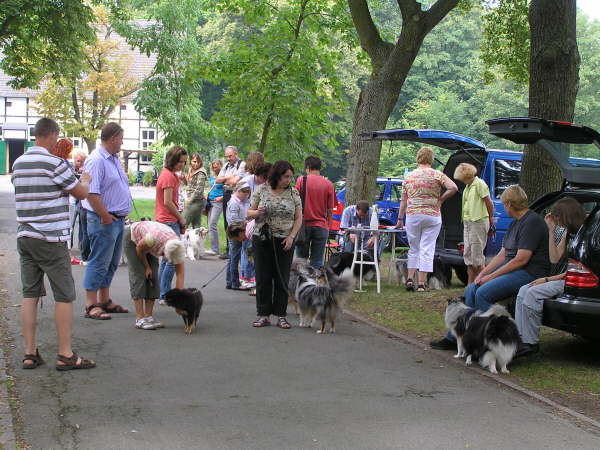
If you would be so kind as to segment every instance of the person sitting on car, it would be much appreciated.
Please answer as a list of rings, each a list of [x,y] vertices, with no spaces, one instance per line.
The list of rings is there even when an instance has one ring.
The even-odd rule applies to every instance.
[[[465,187],[462,196],[462,211],[464,250],[463,256],[468,275],[468,284],[472,283],[485,265],[484,250],[486,246],[488,236],[496,231],[493,223],[494,207],[490,195],[489,188],[485,182],[477,176],[477,169],[474,165],[467,163],[460,163],[454,173],[454,178],[464,183]]]
[[[516,295],[521,287],[541,277],[545,277],[550,269],[548,238],[548,228],[540,215],[529,209],[527,195],[519,185],[511,185],[501,194],[501,201],[508,215],[515,219],[509,226],[504,238],[503,245],[498,253],[465,290],[465,304],[477,310],[485,311],[494,303]],[[449,332],[445,337],[438,341],[433,341],[429,344],[433,349],[448,350],[456,348],[455,337]]]
[[[550,261],[553,265],[550,276],[542,277],[522,286],[519,291],[516,299],[515,314],[515,320],[523,342],[517,351],[517,357],[533,354],[539,352],[539,332],[542,320],[542,312],[545,299],[553,298],[563,293],[565,282],[567,266],[567,252],[569,240],[573,238],[585,219],[585,212],[578,201],[570,197],[566,197],[556,202],[545,217],[549,233],[549,251]]]
[[[408,276],[405,286],[408,291],[414,291],[414,277],[417,270],[419,271],[417,291],[423,292],[427,290],[427,275],[433,271],[433,263],[436,243],[441,227],[441,205],[458,191],[456,184],[445,174],[431,167],[434,159],[434,152],[428,147],[422,147],[417,153],[416,158],[418,166],[405,177],[402,188],[402,196],[398,219],[396,226],[400,228],[406,225],[406,232],[409,245],[408,256]],[[406,213],[406,224],[404,224],[404,217]],[[442,187],[446,190],[442,195]]]
[[[350,205],[344,209],[340,223],[340,230],[345,232],[344,236],[343,249],[344,252],[353,252],[357,239],[361,238],[356,231],[345,231],[350,228],[369,228],[372,209],[367,201],[361,200],[355,205]],[[362,249],[373,249],[375,236],[374,236],[369,232],[362,236]],[[367,235],[369,236],[367,240]]]

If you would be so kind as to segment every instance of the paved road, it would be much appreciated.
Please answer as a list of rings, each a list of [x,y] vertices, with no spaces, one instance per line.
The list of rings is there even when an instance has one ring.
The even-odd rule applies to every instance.
[[[22,401],[23,436],[33,449],[282,449],[462,449],[467,448],[600,449],[600,439],[557,416],[552,411],[459,366],[449,365],[436,355],[386,337],[367,326],[342,319],[337,335],[320,336],[306,329],[253,329],[248,324],[254,317],[253,300],[243,293],[222,290],[222,277],[203,290],[206,301],[200,319],[200,328],[192,336],[184,336],[182,320],[166,307],[159,307],[156,316],[167,325],[163,330],[143,331],[133,328],[133,314],[117,315],[110,322],[93,321],[82,317],[82,301],[78,299],[74,332],[76,350],[97,360],[98,368],[86,372],[57,373],[50,364],[33,371],[13,370]],[[0,250],[10,262],[1,268],[10,296],[7,313],[10,332],[16,336],[18,344],[11,358],[18,361],[22,351],[17,324],[19,298],[12,204],[4,179],[0,179]],[[52,301],[48,299],[39,315],[40,352],[51,362],[56,349],[52,317]],[[188,263],[189,284],[199,287],[223,266],[221,260]],[[129,307],[126,268],[121,266],[114,282],[113,299]],[[76,282],[80,287],[84,267],[74,267]]]

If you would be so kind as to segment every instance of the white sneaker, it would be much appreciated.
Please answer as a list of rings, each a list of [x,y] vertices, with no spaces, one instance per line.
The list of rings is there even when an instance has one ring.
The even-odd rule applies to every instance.
[[[216,256],[218,253],[211,250],[205,250],[204,255],[211,256]]]
[[[151,316],[145,318],[147,322],[151,323],[152,324],[157,328],[164,328],[164,324],[162,322],[158,321]]]
[[[256,287],[256,283],[247,281],[242,281],[241,284],[242,287],[246,288],[251,289]]]
[[[148,321],[146,317],[141,319],[137,319],[135,323],[135,327],[138,329],[149,330],[154,330],[158,327],[156,325]]]

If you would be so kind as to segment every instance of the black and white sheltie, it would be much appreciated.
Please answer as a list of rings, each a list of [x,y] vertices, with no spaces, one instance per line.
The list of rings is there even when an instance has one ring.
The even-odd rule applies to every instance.
[[[511,319],[507,309],[500,305],[494,305],[485,312],[473,311],[464,304],[461,299],[450,299],[446,311],[445,320],[448,327],[457,339],[458,351],[455,357],[466,357],[466,364],[471,365],[474,358],[483,367],[487,369],[496,375],[498,367],[502,373],[509,374],[507,366],[513,359],[520,342],[520,337],[515,322]]]
[[[354,279],[350,269],[347,269],[339,276],[323,268],[313,272],[299,271],[295,274],[297,281],[294,296],[298,304],[300,315],[300,327],[311,327],[314,320],[321,320],[321,326],[317,333],[325,333],[326,323],[330,323],[330,332],[335,333],[335,322],[342,308],[344,301],[353,293]]]

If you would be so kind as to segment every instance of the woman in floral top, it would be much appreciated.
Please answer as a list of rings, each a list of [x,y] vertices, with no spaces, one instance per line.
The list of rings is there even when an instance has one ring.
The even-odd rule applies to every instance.
[[[418,151],[416,156],[418,167],[407,175],[403,182],[403,190],[397,226],[401,228],[404,224],[404,217],[406,213],[406,231],[409,244],[408,257],[408,278],[406,282],[406,289],[410,291],[414,290],[414,276],[417,269],[419,270],[417,291],[427,291],[427,274],[433,271],[433,261],[435,250],[435,244],[441,228],[441,216],[440,209],[443,202],[455,194],[458,190],[456,184],[447,176],[441,172],[431,167],[434,157],[433,151],[427,147],[423,147]],[[446,189],[442,195],[442,187]]]
[[[203,161],[199,153],[193,153],[191,159],[191,166],[187,178],[186,200],[185,204],[184,217],[188,225],[193,228],[200,227],[202,214],[205,207],[205,202],[204,192],[208,176],[203,166]]]
[[[294,170],[289,162],[280,160],[273,164],[266,183],[257,187],[252,196],[248,217],[256,220],[253,242],[256,276],[256,301],[258,318],[251,324],[256,328],[270,325],[270,314],[278,316],[277,326],[285,330],[291,327],[286,318],[288,298],[287,288],[294,249],[294,241],[302,222],[302,207],[299,192],[290,185]]]

